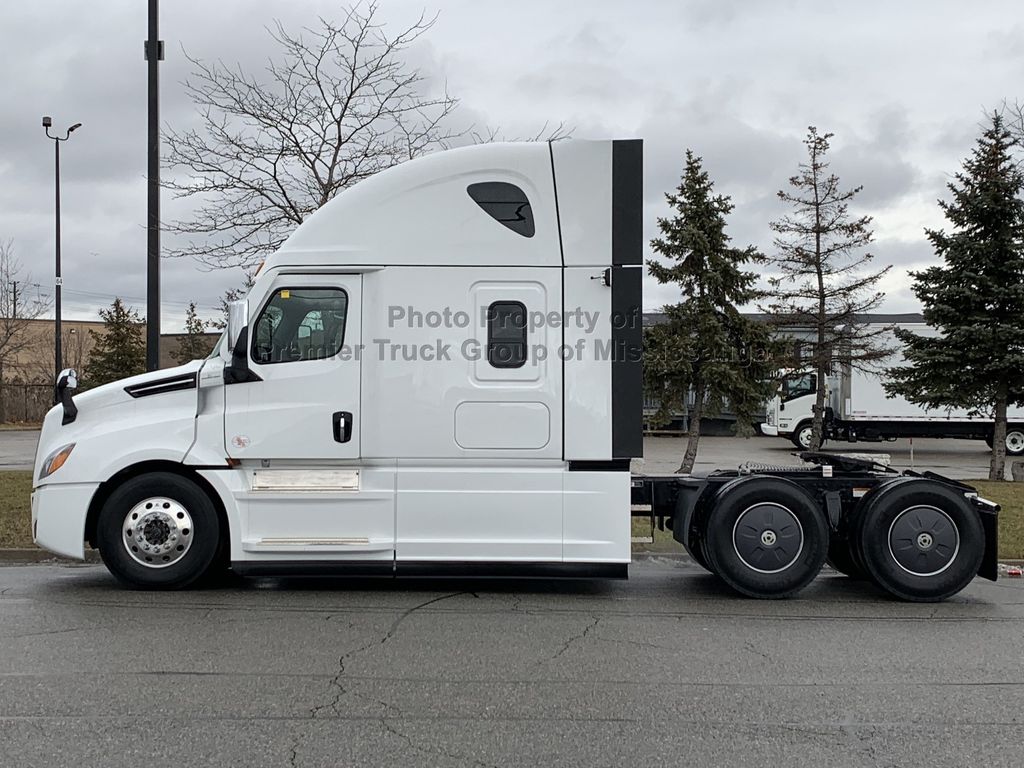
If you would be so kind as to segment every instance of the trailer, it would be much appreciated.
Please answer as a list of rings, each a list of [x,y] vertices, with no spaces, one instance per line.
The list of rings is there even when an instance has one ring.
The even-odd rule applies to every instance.
[[[853,367],[840,356],[834,361],[833,370],[825,377],[826,405],[823,438],[837,442],[869,442],[890,441],[902,438],[952,438],[985,440],[991,448],[994,420],[966,409],[929,409],[898,396],[889,396],[884,389],[886,369],[904,364],[900,343],[893,334],[882,333],[879,342],[896,350],[883,366],[870,370]],[[819,382],[816,371],[806,369],[783,371],[778,391],[766,409],[765,422],[760,425],[762,434],[789,439],[800,450],[810,449],[814,405]],[[1007,456],[1024,456],[1024,410],[1011,408],[1007,413],[1008,422],[1005,443]],[[938,334],[935,329],[922,322],[899,324],[903,328],[921,336],[933,337]]]
[[[490,144],[437,153],[384,171],[342,193],[307,219],[263,266],[245,299],[230,305],[227,328],[209,358],[75,393],[77,374],[65,370],[57,379],[58,404],[45,417],[36,454],[31,527],[37,545],[81,560],[89,543],[118,580],[131,587],[172,590],[198,584],[228,569],[244,576],[273,574],[626,576],[631,556],[631,502],[642,503],[702,564],[743,595],[768,598],[792,596],[816,576],[827,558],[851,575],[864,575],[903,600],[939,600],[963,588],[976,575],[995,578],[996,507],[955,482],[811,454],[801,467],[744,467],[703,477],[632,475],[631,460],[642,456],[642,144],[636,140]]]

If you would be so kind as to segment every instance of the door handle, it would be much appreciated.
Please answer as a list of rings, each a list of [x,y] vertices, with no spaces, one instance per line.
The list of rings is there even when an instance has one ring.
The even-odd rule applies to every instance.
[[[333,423],[333,434],[335,442],[344,443],[350,441],[352,435],[353,421],[353,413],[345,411],[334,412],[332,419]]]

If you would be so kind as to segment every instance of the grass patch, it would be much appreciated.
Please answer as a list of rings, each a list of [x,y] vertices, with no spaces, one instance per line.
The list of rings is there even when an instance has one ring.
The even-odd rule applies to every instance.
[[[34,547],[31,532],[31,513],[30,496],[32,488],[32,471],[0,471],[0,548],[15,548]]]
[[[999,504],[1002,508],[999,517],[999,559],[1017,560],[1024,559],[1024,483],[1005,482],[982,480],[967,480],[965,482],[975,487],[980,495]]]
[[[32,473],[28,471],[0,471],[0,548],[13,548],[32,547],[30,495],[32,487]],[[966,481],[977,488],[980,495],[1001,504],[999,555],[1001,559],[1024,559],[1024,483],[992,482],[985,480]],[[634,551],[683,552],[682,546],[673,540],[671,531],[653,530],[653,543],[633,544]],[[649,518],[635,517],[632,521],[632,536],[652,536]]]

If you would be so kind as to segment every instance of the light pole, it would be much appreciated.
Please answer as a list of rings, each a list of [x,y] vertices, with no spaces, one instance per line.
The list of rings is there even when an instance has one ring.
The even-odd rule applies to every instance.
[[[49,116],[44,116],[41,121],[47,137],[54,140],[55,156],[55,345],[54,349],[55,359],[55,374],[59,374],[62,369],[61,314],[61,288],[62,284],[61,269],[60,169],[60,143],[67,140],[74,131],[80,127],[82,123],[76,123],[69,127],[63,137],[49,134],[53,119]]]

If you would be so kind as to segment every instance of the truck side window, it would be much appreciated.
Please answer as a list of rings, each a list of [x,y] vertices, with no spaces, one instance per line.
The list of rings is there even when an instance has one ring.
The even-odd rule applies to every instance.
[[[816,391],[816,375],[812,373],[805,373],[803,374],[790,375],[783,378],[781,386],[781,401],[786,402],[793,399],[815,393]]]
[[[347,308],[347,294],[339,288],[280,288],[272,295],[260,314],[254,326],[251,354],[254,363],[265,364],[323,359],[335,356],[342,348]]]
[[[501,301],[490,304],[487,314],[487,358],[490,365],[496,368],[519,368],[525,364],[526,358],[527,331],[526,322],[526,308],[522,302]]]

